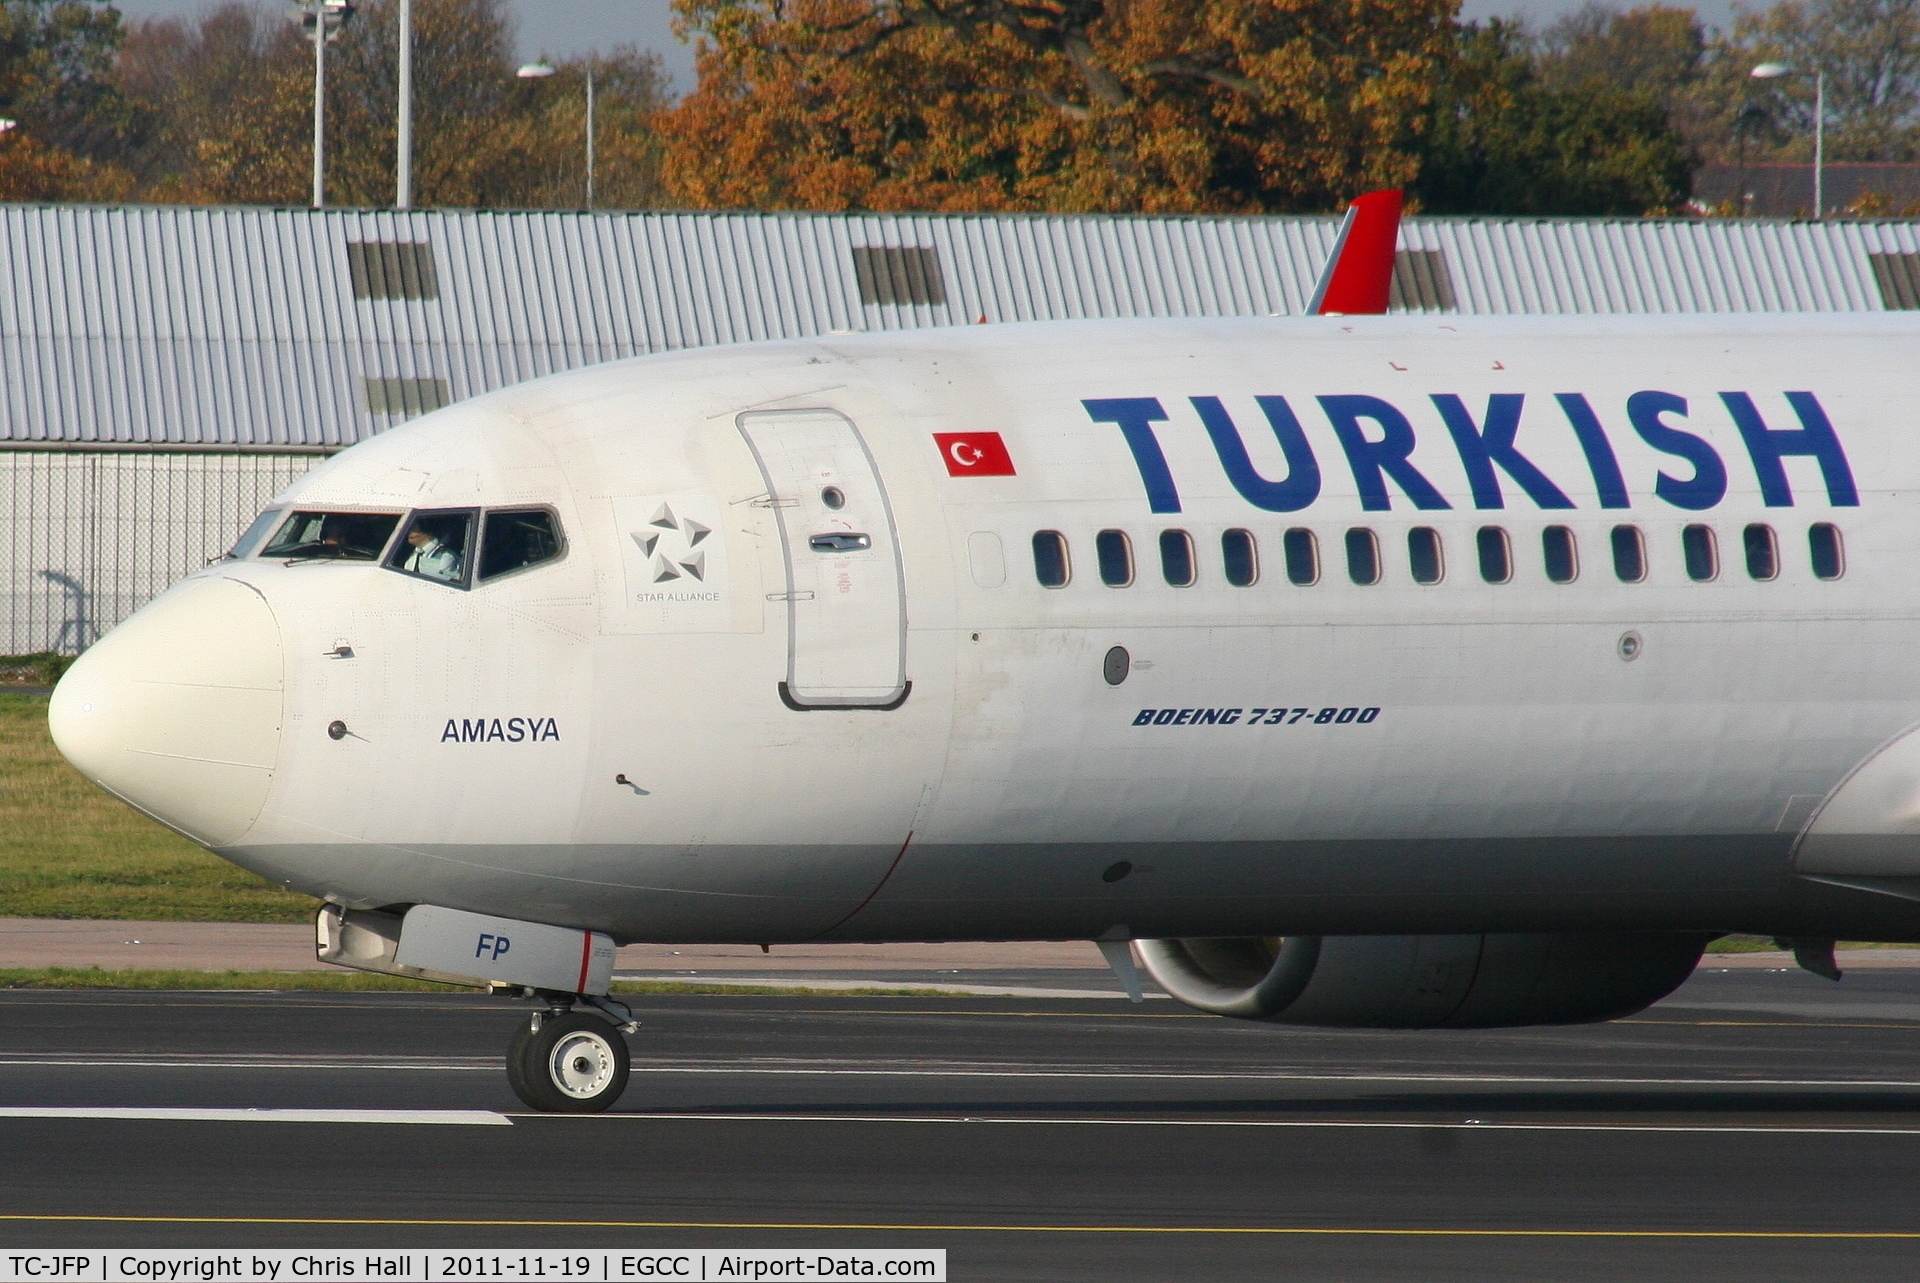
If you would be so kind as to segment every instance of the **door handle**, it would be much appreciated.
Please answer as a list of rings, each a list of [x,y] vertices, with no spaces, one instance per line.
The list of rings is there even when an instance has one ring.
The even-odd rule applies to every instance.
[[[814,552],[827,553],[855,551],[869,549],[871,545],[871,537],[863,533],[837,533],[819,534],[810,537],[809,544]]]

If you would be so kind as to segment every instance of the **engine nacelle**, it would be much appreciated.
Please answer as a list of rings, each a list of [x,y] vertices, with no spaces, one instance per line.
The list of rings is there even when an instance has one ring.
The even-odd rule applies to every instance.
[[[1595,1022],[1633,1014],[1672,992],[1691,975],[1711,935],[1696,933],[1565,933],[1141,940],[1134,943],[1140,963],[1171,996],[1204,1012],[1247,1019],[1326,1027],[1417,1028],[1474,1028]]]

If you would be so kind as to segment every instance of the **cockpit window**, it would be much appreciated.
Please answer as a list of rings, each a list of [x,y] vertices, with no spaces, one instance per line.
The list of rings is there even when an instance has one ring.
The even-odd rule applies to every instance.
[[[553,513],[545,509],[490,511],[485,515],[480,557],[479,579],[483,581],[553,559],[560,555],[561,543],[557,522]]]
[[[228,559],[241,559],[251,555],[274,529],[283,517],[286,510],[279,508],[269,508],[256,517],[224,556]]]
[[[466,586],[475,515],[471,510],[417,512],[413,515],[402,538],[386,559],[389,568],[459,587]]]
[[[295,510],[259,555],[267,558],[377,560],[399,520],[395,514]]]

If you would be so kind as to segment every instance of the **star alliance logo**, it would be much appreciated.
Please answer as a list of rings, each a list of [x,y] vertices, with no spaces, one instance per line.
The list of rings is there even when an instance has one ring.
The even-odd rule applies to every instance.
[[[712,532],[711,528],[690,519],[676,517],[669,504],[662,503],[648,524],[648,529],[630,533],[630,537],[645,556],[651,559],[652,583],[660,584],[688,577],[700,582],[705,582],[707,570],[706,552],[700,546]]]

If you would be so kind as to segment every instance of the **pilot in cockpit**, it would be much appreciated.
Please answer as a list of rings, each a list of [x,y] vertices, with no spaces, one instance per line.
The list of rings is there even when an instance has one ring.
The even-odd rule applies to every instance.
[[[407,532],[406,541],[413,550],[405,556],[402,567],[406,571],[449,582],[456,581],[461,577],[461,557],[459,552],[443,543],[439,538],[421,525],[417,524]]]
[[[329,516],[323,522],[320,537],[315,551],[317,555],[338,557],[345,555],[350,543],[346,522],[340,516]]]
[[[323,520],[318,541],[310,549],[307,555],[328,558],[371,559],[378,555],[379,544],[384,541],[386,531],[371,532],[366,518],[357,514],[330,514]]]

